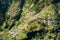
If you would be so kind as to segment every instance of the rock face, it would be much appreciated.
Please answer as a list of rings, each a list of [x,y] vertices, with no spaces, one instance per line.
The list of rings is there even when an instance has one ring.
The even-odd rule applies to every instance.
[[[1,14],[0,17],[0,40],[38,40],[36,39],[41,40],[39,39],[46,40],[51,40],[49,39],[54,40],[56,40],[54,39],[59,40],[60,38],[59,39],[60,36],[60,29],[59,31],[60,25],[59,27],[60,21],[59,22],[60,18],[59,20],[60,14],[60,4],[59,6],[60,2],[56,2],[56,4],[54,0],[12,0],[10,1],[4,0],[0,2],[3,4],[1,4],[0,4],[2,7],[1,6],[0,10],[1,12],[0,13]],[[5,9],[5,6],[6,8],[7,9],[3,12],[2,11],[4,10],[1,10],[2,9]],[[7,4],[6,3],[8,2],[8,6],[6,6]],[[3,6],[1,5],[5,5]]]

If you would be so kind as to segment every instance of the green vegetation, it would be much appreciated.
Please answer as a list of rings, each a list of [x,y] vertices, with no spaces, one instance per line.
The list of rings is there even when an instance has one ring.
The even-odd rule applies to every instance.
[[[60,40],[60,0],[0,0],[0,40]]]

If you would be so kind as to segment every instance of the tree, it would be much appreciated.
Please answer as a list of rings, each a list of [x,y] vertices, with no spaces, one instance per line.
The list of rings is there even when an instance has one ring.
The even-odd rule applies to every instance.
[[[56,2],[54,1],[56,0],[10,0],[6,1],[8,0],[2,0],[4,1],[1,0],[1,4],[0,5],[5,8],[0,8],[1,9],[5,9],[5,11],[1,10],[0,14],[1,13],[3,12],[3,16],[1,17],[0,19],[2,20],[4,21],[0,23],[2,24],[0,26],[1,26],[0,29],[0,40],[37,40],[41,39],[46,40],[56,40],[54,39],[59,40],[59,34],[60,36],[59,32],[60,32],[59,28],[60,28],[59,26],[60,22],[59,24],[60,20],[59,22],[60,18],[59,20],[60,15],[59,17],[60,14],[59,9],[60,5],[59,4],[60,2],[58,2],[59,0]],[[3,17],[3,19],[1,19],[2,17]]]

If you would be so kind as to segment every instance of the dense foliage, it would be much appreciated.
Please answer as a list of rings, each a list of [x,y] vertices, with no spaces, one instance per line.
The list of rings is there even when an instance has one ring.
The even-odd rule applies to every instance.
[[[0,0],[0,40],[60,40],[60,0]]]

